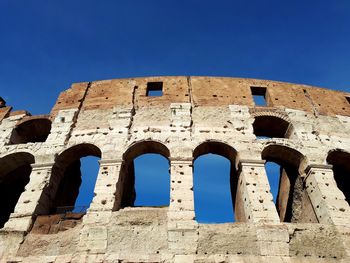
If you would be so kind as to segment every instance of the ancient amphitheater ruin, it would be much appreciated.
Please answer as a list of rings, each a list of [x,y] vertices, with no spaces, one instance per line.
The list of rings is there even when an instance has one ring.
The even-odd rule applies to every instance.
[[[350,262],[350,94],[311,86],[252,79],[205,77],[149,77],[143,78],[117,79],[74,84],[61,94],[49,115],[32,116],[25,111],[12,111],[3,99],[0,104],[0,262],[7,262],[201,262]],[[194,204],[193,163],[196,158],[208,153],[222,155],[231,161],[230,186],[236,222],[222,224],[197,223]],[[158,153],[168,159],[170,170],[170,194],[169,207],[134,207],[134,159],[144,153]],[[74,205],[81,179],[79,159],[85,156],[97,156],[101,158],[92,202],[86,213],[58,212],[57,207]],[[273,161],[281,166],[279,193],[277,203],[273,202],[265,167],[266,161]],[[255,105],[254,97],[262,99],[266,105]]]

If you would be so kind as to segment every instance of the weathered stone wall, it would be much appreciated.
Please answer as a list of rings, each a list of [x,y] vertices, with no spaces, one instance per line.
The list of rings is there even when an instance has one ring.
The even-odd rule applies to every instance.
[[[31,165],[30,179],[0,233],[0,262],[260,262],[350,262],[350,227],[349,184],[339,188],[340,180],[350,180],[342,174],[350,173],[346,163],[350,163],[350,94],[314,87],[263,80],[207,77],[150,77],[148,78],[120,79],[73,84],[71,88],[61,93],[49,116],[31,116],[25,111],[11,112],[11,107],[0,107],[0,185],[11,181],[8,176],[24,165]],[[230,160],[236,219],[236,223],[214,224],[198,224],[195,219],[192,163],[199,155],[210,152],[220,154]],[[159,153],[168,158],[170,165],[170,206],[161,208],[143,207],[123,207],[123,199],[132,186],[130,163],[134,157],[147,152]],[[92,203],[84,216],[69,217],[52,215],[54,201],[66,170],[76,159],[87,155],[101,156],[99,170]],[[278,209],[273,202],[264,165],[266,161],[275,161],[283,167]],[[25,134],[23,140],[33,132],[45,133],[47,126],[43,127],[39,121],[52,121],[50,132],[42,141],[33,142],[13,141],[14,135]],[[265,90],[266,106],[255,106],[251,87],[259,87]],[[147,96],[148,82],[163,82],[163,95],[156,97]],[[259,127],[268,138],[258,138],[254,126],[259,117],[270,127]],[[342,160],[334,161],[329,155],[337,152]],[[274,137],[267,134],[274,129]],[[287,123],[284,130],[281,125]]]

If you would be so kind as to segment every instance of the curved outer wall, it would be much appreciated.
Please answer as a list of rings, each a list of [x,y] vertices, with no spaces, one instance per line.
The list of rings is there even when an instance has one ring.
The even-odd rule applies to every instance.
[[[350,94],[316,87],[263,80],[232,78],[200,77],[149,77],[147,78],[117,79],[73,84],[69,89],[61,93],[48,118],[52,121],[50,134],[44,142],[12,144],[11,139],[22,123],[37,118],[24,111],[11,112],[11,107],[0,107],[0,161],[10,154],[26,152],[34,156],[30,179],[5,225],[0,231],[0,256],[3,262],[218,262],[316,262],[350,262],[350,207],[343,193],[337,186],[331,165],[327,163],[328,153],[335,150],[350,153]],[[195,221],[192,168],[193,152],[197,146],[209,141],[221,142],[236,150],[232,161],[237,178],[235,208],[239,223],[217,224],[200,224]],[[94,198],[85,216],[77,219],[68,219],[65,227],[53,230],[52,216],[43,217],[47,212],[51,192],[57,183],[53,167],[58,167],[57,157],[67,149],[80,144],[95,145],[102,153]],[[128,161],[124,154],[132,146],[145,141],[153,141],[163,144],[169,151],[170,173],[171,179],[170,206],[165,208],[129,207],[122,209],[122,195],[127,177],[123,168]],[[298,172],[302,197],[298,198],[302,212],[289,223],[282,222],[273,202],[264,166],[264,154],[278,159],[281,154]],[[252,127],[256,116],[272,116],[282,119],[290,124],[283,138],[257,139]],[[146,96],[147,82],[163,82],[163,95],[159,97]],[[255,106],[251,88],[264,88],[267,106]],[[0,162],[0,170],[6,170],[4,162]]]

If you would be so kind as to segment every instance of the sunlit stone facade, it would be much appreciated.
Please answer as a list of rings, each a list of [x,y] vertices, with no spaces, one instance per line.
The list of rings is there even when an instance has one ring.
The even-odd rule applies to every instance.
[[[143,78],[117,79],[74,84],[60,95],[50,114],[32,117],[26,111],[11,111],[4,101],[0,99],[0,225],[0,262],[241,262],[350,262],[350,94],[321,88],[265,80],[206,77],[149,77]],[[231,161],[231,192],[236,218],[235,223],[217,224],[201,224],[197,222],[194,206],[193,161],[205,153],[215,153],[225,157]],[[170,167],[170,198],[168,207],[134,207],[134,182],[133,159],[144,153],[158,153],[168,158]],[[100,165],[92,202],[86,213],[58,212],[57,207],[74,205],[80,183],[79,158],[88,155],[100,157]],[[276,162],[282,167],[277,205],[273,202],[265,167],[266,160]],[[256,105],[254,98],[260,98],[263,105]]]

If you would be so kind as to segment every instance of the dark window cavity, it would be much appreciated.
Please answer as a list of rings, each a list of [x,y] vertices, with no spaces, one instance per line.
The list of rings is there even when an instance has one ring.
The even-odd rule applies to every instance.
[[[327,162],[333,166],[334,178],[336,182],[338,187],[343,193],[347,201],[350,205],[350,153],[339,150],[335,150],[330,152],[327,158]]]
[[[264,87],[258,87],[252,86],[251,89],[252,94],[254,102],[256,106],[267,106],[266,95],[266,90],[268,90]]]
[[[152,97],[161,96],[163,95],[163,82],[148,82],[147,85],[147,89],[146,96]]]
[[[0,98],[0,108],[2,108],[6,107],[6,102],[1,96]]]
[[[277,145],[270,145],[265,148],[262,153],[262,159],[266,160],[265,168],[270,185],[272,195],[275,202],[277,211],[281,222],[304,223],[318,223],[317,219],[306,191],[303,182],[299,169],[304,157],[297,151],[289,147]]]
[[[289,138],[290,135],[292,131],[292,127],[290,123],[287,121],[279,117],[266,115],[267,116],[256,116],[254,121],[253,124],[253,129],[254,133],[259,139],[272,138]]]
[[[41,214],[63,214],[68,212],[81,213],[85,213],[92,200],[99,167],[98,161],[101,156],[101,152],[99,148],[90,144],[80,144],[68,149],[58,156],[52,170],[52,174],[49,187],[44,190],[46,192],[45,196],[50,196],[49,200],[42,200],[41,204],[45,204],[45,209],[42,209]]]
[[[9,144],[23,144],[28,143],[45,142],[47,138],[50,133],[51,127],[51,121],[47,118],[37,118],[35,119],[31,119],[21,122],[20,124],[16,126],[11,135]]]
[[[9,218],[11,213],[14,212],[15,207],[21,195],[29,181],[30,176],[32,169],[31,164],[34,163],[34,158],[31,154],[25,153],[15,153],[4,157],[0,159],[0,228],[2,228]]]

